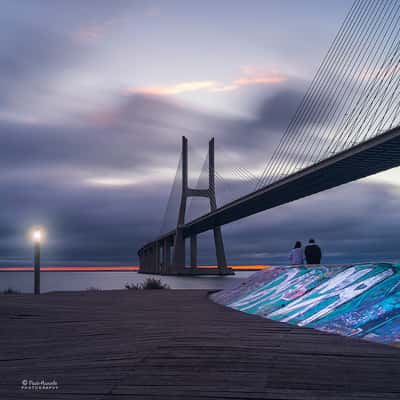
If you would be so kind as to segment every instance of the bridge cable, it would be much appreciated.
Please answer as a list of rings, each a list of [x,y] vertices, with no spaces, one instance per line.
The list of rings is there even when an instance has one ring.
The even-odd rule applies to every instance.
[[[374,79],[370,79],[365,85],[359,84],[361,91],[358,96],[358,100],[352,110],[345,115],[340,124],[338,130],[339,134],[329,146],[328,151],[335,152],[340,151],[352,144],[357,144],[357,130],[356,125],[365,107],[366,102],[368,101],[371,95],[371,91],[374,86],[376,78]],[[383,55],[386,53],[390,54],[393,50],[393,43],[391,43],[395,29],[394,28],[387,39],[384,35],[385,46],[381,46],[381,53],[378,57],[374,65],[366,72],[365,77],[378,75],[377,70],[378,72],[384,68],[385,60],[381,61]],[[399,22],[399,15],[395,24],[391,24],[395,27]],[[352,131],[356,133],[353,137],[348,133]],[[398,29],[396,34],[397,36],[399,31]],[[377,65],[381,62],[380,66]],[[387,25],[387,26],[389,30],[389,25]]]
[[[338,95],[346,86],[346,81],[340,78],[352,73],[357,62],[357,58],[361,56],[368,41],[368,27],[379,9],[376,3],[373,7],[366,10],[367,15],[364,14],[360,20],[361,24],[355,25],[354,33],[351,34],[349,44],[344,47],[344,54],[341,55],[340,67],[333,70],[333,75],[328,78],[328,88],[321,93],[324,97],[322,103],[317,100],[314,107],[317,111],[311,114],[313,119],[318,122],[316,129],[310,129],[308,123],[303,123],[301,128],[303,133],[302,147],[299,142],[296,149],[292,151],[294,155],[294,159],[289,163],[285,163],[283,169],[283,175],[286,176],[299,168],[299,165],[304,165],[305,159],[308,164],[315,150],[315,144],[318,143],[318,138],[315,132],[319,133],[319,129],[323,124],[327,117],[329,118],[332,108],[330,106],[331,98],[337,99]],[[306,148],[306,151],[299,151],[300,147]],[[364,46],[359,44],[364,42]]]
[[[315,156],[315,149],[317,148],[318,150],[318,147],[312,146],[310,146],[309,150],[309,154],[311,154],[314,158]],[[298,164],[293,167],[298,168],[300,168],[298,167],[302,168],[302,164],[300,167]],[[321,158],[320,157],[319,155],[317,159]],[[391,11],[393,12],[393,8]],[[311,160],[314,161],[315,163],[315,160]],[[386,22],[385,19],[384,22]],[[351,82],[350,79],[349,81]],[[314,151],[312,151],[313,149]],[[378,21],[379,23],[379,20]],[[342,107],[343,109],[343,106]]]
[[[178,212],[179,208],[179,204],[182,188],[181,176],[182,172],[182,153],[179,159],[178,164],[173,182],[171,188],[170,193],[166,207],[163,216],[162,223],[160,231],[160,235],[167,233],[170,230],[176,225]]]
[[[313,163],[320,161],[326,153],[327,148],[335,137],[336,132],[342,133],[337,127],[341,125],[346,116],[348,108],[357,98],[360,94],[360,87],[363,85],[358,83],[366,80],[376,64],[379,62],[380,56],[378,50],[382,48],[381,55],[385,48],[381,46],[386,42],[387,34],[396,14],[394,11],[396,8],[392,6],[387,12],[382,8],[381,12],[377,18],[382,18],[382,22],[378,19],[373,24],[374,29],[369,32],[367,37],[363,40],[365,44],[360,54],[354,58],[355,62],[350,72],[343,78],[343,82],[348,84],[342,86],[341,91],[334,93],[334,98],[344,99],[341,101],[335,101],[336,106],[332,107],[328,115],[328,119],[321,124],[316,134],[318,138],[310,157],[310,162]],[[302,169],[305,164],[297,165],[297,169]],[[391,19],[389,25],[386,18]],[[332,153],[336,152],[335,148]]]
[[[337,35],[334,42],[341,43],[340,47],[333,44],[331,48],[340,49],[341,66],[338,71],[334,71],[320,67],[324,72],[317,80],[318,72],[312,83],[314,101],[304,101],[311,91],[309,90],[299,107],[274,152],[270,163],[266,166],[256,187],[260,187],[278,177],[284,176],[320,160],[329,151],[337,151],[337,146],[332,146],[332,136],[336,139],[336,143],[345,147],[349,142],[350,134],[342,140],[343,130],[339,130],[339,135],[336,134],[338,126],[342,127],[350,120],[349,113],[345,112],[357,97],[362,98],[365,93],[365,87],[360,87],[365,79],[372,75],[371,71],[375,69],[393,36],[394,28],[388,36],[389,28],[398,25],[398,8],[394,7],[392,1],[381,7],[382,3],[371,7],[371,0],[361,13],[358,7],[361,3],[354,2],[353,11],[348,14],[353,16],[346,19],[342,27],[351,21],[350,29],[344,29],[342,33]],[[394,74],[392,68],[392,80],[389,85],[381,84],[377,91],[384,87],[383,100],[374,108],[370,119],[380,113],[378,130],[390,115],[397,113],[390,112],[398,85],[394,85],[396,90],[391,92]],[[311,118],[315,118],[317,114],[319,125],[315,130],[307,129]],[[329,90],[328,94],[334,94],[335,101],[332,107],[328,97],[326,86]],[[325,94],[323,105],[318,107],[318,100]],[[326,58],[330,63],[332,59],[338,58],[337,53]],[[304,142],[307,146],[306,153],[299,151]],[[357,87],[354,82],[363,81]],[[288,161],[288,155],[296,157]],[[318,82],[320,78],[325,85]],[[304,104],[312,104],[308,108]],[[353,109],[350,115],[355,115]],[[373,120],[369,126],[371,128]],[[298,129],[300,125],[300,135]]]
[[[320,77],[327,73],[327,69],[334,64],[330,61],[334,58],[333,54],[342,46],[342,39],[351,25],[350,22],[357,18],[361,10],[362,0],[356,0],[341,26],[336,36],[322,62],[319,67],[315,76],[289,124],[281,138],[280,141],[273,154],[270,161],[266,166],[260,177],[259,181],[256,187],[257,190],[264,185],[271,177],[273,175],[277,165],[277,161],[281,156],[286,140],[291,133],[292,128],[296,122],[302,117],[314,93],[321,81]]]

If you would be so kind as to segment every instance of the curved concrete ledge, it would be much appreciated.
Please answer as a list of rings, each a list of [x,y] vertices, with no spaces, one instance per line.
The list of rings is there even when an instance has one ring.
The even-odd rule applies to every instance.
[[[363,264],[335,267],[320,266],[306,267],[276,267],[256,273],[240,285],[232,289],[224,290],[212,296],[213,301],[250,314],[256,314],[265,318],[343,335],[394,345],[400,345],[400,265],[388,263],[377,263],[375,264]]]

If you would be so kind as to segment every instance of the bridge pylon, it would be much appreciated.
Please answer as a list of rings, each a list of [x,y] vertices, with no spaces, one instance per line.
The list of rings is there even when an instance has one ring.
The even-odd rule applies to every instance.
[[[207,188],[197,189],[189,188],[188,179],[188,140],[183,135],[182,140],[182,151],[181,155],[182,165],[181,186],[182,188],[177,223],[176,228],[170,233],[165,235],[149,246],[141,249],[138,254],[140,259],[140,272],[170,275],[230,275],[234,274],[231,268],[228,268],[225,253],[222,234],[220,225],[212,227],[213,233],[217,268],[198,268],[197,257],[197,233],[185,232],[185,219],[187,208],[188,199],[191,197],[201,197],[209,199],[210,208],[210,212],[217,210],[215,183],[215,161],[214,138],[209,141],[208,184]],[[190,265],[186,266],[186,239],[190,239]]]
[[[188,140],[183,135],[182,140],[182,188],[179,212],[174,243],[174,247],[173,258],[171,268],[175,273],[185,272],[186,268],[186,249],[184,233],[185,218],[187,206],[187,200],[191,197],[201,197],[208,198],[210,203],[210,211],[214,211],[217,207],[215,189],[215,160],[214,137],[209,142],[209,156],[208,175],[209,181],[208,188],[200,189],[194,189],[189,187],[188,182]],[[227,268],[227,265],[221,229],[222,228],[218,226],[213,228],[214,244],[215,245],[216,263],[220,274],[231,274],[231,269]],[[197,268],[197,234],[190,234],[190,268]]]

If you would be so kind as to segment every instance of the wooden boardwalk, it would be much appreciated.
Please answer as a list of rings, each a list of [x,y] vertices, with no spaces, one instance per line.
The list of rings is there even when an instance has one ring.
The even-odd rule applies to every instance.
[[[125,290],[45,294],[37,297],[29,295],[0,296],[0,400],[32,398],[43,399],[116,399],[120,400],[135,399],[161,400],[168,399],[289,399],[343,400],[350,399],[400,399],[400,349],[342,337],[271,321],[238,312],[213,303],[207,297],[206,291],[161,290],[143,291]],[[58,390],[21,390],[22,380],[57,380]]]

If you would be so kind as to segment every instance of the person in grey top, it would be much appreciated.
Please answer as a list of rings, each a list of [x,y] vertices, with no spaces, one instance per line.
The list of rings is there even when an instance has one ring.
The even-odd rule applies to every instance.
[[[303,255],[303,251],[302,246],[300,241],[296,241],[294,248],[291,251],[289,255],[289,259],[290,259],[292,265],[302,265],[304,262]]]

